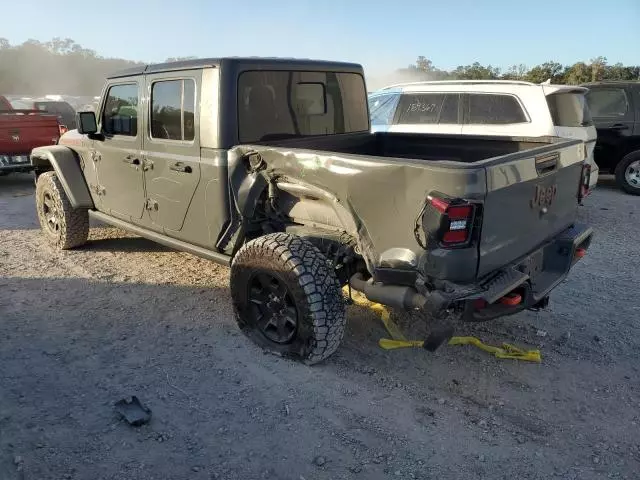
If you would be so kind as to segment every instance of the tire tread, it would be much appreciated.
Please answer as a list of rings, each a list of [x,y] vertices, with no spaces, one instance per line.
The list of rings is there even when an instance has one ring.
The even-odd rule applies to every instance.
[[[293,235],[282,233],[273,233],[258,238],[247,243],[238,251],[232,263],[231,288],[244,288],[234,282],[234,265],[250,265],[256,259],[269,257],[279,264],[283,270],[297,278],[299,296],[293,292],[296,302],[305,302],[308,314],[299,321],[311,323],[312,337],[302,359],[306,364],[313,364],[324,360],[336,351],[340,344],[344,335],[346,323],[345,306],[338,279],[328,260],[311,242]]]
[[[56,240],[51,236],[47,236],[55,242],[56,247],[63,250],[75,248],[85,244],[88,238],[89,232],[89,220],[88,211],[84,209],[74,209],[71,204],[65,192],[59,179],[54,171],[49,171],[41,174],[38,178],[36,186],[36,202],[40,202],[40,192],[44,189],[48,189],[52,192],[54,201],[58,204],[58,208],[62,215],[60,222],[61,233]],[[40,223],[43,230],[47,229],[46,220],[41,217],[41,205],[38,205],[37,210]]]

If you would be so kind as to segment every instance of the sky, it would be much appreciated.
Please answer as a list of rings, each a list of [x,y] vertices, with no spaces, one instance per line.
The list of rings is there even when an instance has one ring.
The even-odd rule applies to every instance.
[[[30,38],[46,42],[54,37],[70,38],[103,56],[159,63],[169,57],[272,56],[296,57],[357,62],[363,64],[367,73],[382,74],[412,64],[419,55],[427,57],[440,69],[450,69],[475,62],[506,68],[515,64],[535,65],[552,59],[566,65],[604,55],[611,63],[640,65],[640,0],[612,0],[607,8],[602,0],[530,0],[395,0],[391,1],[369,0],[235,0],[229,1],[207,0],[110,0],[103,2],[62,2],[47,0],[4,0],[0,35],[16,45]]]

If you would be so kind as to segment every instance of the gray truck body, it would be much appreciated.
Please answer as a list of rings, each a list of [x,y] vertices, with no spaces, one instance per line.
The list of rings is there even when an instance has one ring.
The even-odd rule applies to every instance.
[[[349,269],[346,279],[372,299],[396,306],[422,306],[439,312],[456,304],[466,309],[471,319],[492,318],[539,306],[577,260],[575,252],[589,247],[591,228],[575,224],[585,156],[582,141],[553,138],[489,138],[465,136],[370,133],[363,70],[356,64],[276,59],[233,58],[198,60],[140,67],[108,77],[97,113],[97,133],[84,134],[72,130],[62,137],[58,146],[37,148],[30,157],[37,174],[54,169],[73,207],[88,210],[96,218],[166,244],[228,265],[245,242],[270,232],[284,231],[329,244],[348,246],[335,260],[336,268]],[[243,72],[302,72],[312,79],[316,73],[349,74],[363,78],[361,92],[342,93],[343,120],[335,116],[326,121],[357,125],[353,132],[332,132],[329,126],[325,135],[268,134],[257,140],[243,141],[242,112],[246,101],[239,87]],[[185,140],[185,126],[180,140],[154,138],[150,92],[154,83],[175,80],[194,83],[193,138]],[[434,194],[472,204],[475,213],[468,243],[455,247],[444,246],[434,235],[439,225],[430,226],[425,206]],[[105,107],[111,87],[130,84],[139,97],[134,106],[136,129],[127,135],[105,134]],[[525,298],[514,309],[498,306],[485,316],[468,311],[472,302],[481,298],[491,304],[518,287]],[[338,104],[334,92],[331,109]]]

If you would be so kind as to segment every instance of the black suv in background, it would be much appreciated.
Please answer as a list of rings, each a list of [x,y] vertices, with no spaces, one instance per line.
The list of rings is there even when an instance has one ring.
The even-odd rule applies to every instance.
[[[588,88],[587,100],[598,135],[597,142],[594,153],[596,162],[601,172],[606,171],[615,173],[616,182],[620,188],[631,194],[640,195],[640,81],[606,81],[581,85]]]

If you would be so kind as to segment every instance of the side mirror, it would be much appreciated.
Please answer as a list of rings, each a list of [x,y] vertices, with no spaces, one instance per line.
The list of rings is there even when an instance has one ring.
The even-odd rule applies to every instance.
[[[77,112],[77,125],[78,133],[83,134],[91,135],[97,133],[97,125],[95,113],[90,111],[86,111],[82,112]]]

